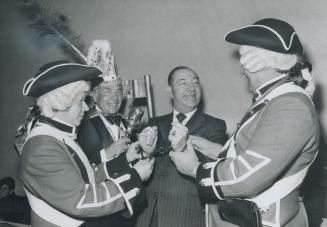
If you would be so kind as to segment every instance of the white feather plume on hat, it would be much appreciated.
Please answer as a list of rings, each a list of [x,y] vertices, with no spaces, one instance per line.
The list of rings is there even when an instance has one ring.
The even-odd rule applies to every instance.
[[[113,86],[120,86],[121,84],[121,78],[116,74],[114,64],[114,56],[112,53],[111,45],[109,41],[107,40],[93,40],[92,44],[91,45],[88,50],[87,60],[88,64],[89,65],[98,67],[102,70],[103,74],[102,76],[103,80],[103,82],[99,85],[100,87]]]
[[[283,70],[288,70],[293,67],[296,63],[298,59],[297,55],[293,54],[288,54],[280,53],[257,47],[245,45],[241,45],[240,50],[240,62],[242,66],[251,72],[257,72],[265,69],[269,67],[276,69]]]

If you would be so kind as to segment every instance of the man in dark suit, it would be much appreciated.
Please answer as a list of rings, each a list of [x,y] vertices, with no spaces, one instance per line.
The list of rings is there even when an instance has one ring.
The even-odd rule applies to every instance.
[[[13,178],[11,177],[5,177],[1,179],[0,180],[0,220],[4,220],[2,221],[7,222],[25,224],[30,224],[30,213],[31,209],[26,196],[20,196],[16,195],[14,191],[15,187],[15,182]]]
[[[143,151],[142,157],[147,157],[154,149],[156,142],[157,132],[156,128],[148,127],[143,130],[138,136],[138,140],[130,145],[131,141],[127,132],[128,125],[124,117],[119,114],[119,110],[121,106],[123,98],[122,81],[120,77],[115,73],[112,61],[111,65],[96,63],[95,65],[103,68],[103,81],[94,88],[91,95],[94,102],[95,106],[86,113],[78,129],[77,140],[92,165],[96,165],[110,161],[110,166],[118,171],[130,168],[130,156],[136,153],[128,152],[128,150],[141,147]],[[108,216],[97,218],[91,218],[83,225],[86,227],[105,227],[109,225],[112,227],[127,227],[134,226],[135,221],[134,217],[125,217],[123,213],[116,213]],[[101,49],[101,45],[110,45],[107,41],[97,40],[90,48]],[[141,154],[135,154],[140,156]]]
[[[191,68],[183,66],[173,68],[168,77],[168,88],[173,102],[173,112],[167,115],[151,119],[148,124],[158,126],[158,141],[156,149],[154,153],[157,157],[154,172],[146,187],[147,199],[147,204],[144,210],[141,210],[137,222],[137,227],[146,227],[150,226],[161,227],[200,227],[205,226],[204,206],[200,200],[195,183],[191,178],[185,177],[178,173],[168,155],[171,149],[183,150],[183,144],[178,144],[173,140],[169,140],[171,134],[182,131],[189,135],[197,135],[217,143],[224,143],[226,127],[225,121],[210,116],[202,112],[198,108],[201,98],[201,91],[199,77]],[[200,160],[205,160],[205,156],[198,153]],[[182,130],[175,130],[176,127]]]

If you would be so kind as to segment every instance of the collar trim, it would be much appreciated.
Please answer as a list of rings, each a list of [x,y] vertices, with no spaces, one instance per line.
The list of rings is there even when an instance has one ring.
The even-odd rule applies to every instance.
[[[71,124],[68,123],[64,121],[57,118],[48,118],[44,116],[40,116],[38,120],[38,122],[47,124],[63,132],[68,136],[73,138],[76,137],[76,127]]]
[[[281,74],[281,75],[271,80],[267,81],[258,88],[256,90],[254,94],[255,100],[257,100],[266,92],[277,83],[284,78],[285,78],[289,75],[285,74]]]

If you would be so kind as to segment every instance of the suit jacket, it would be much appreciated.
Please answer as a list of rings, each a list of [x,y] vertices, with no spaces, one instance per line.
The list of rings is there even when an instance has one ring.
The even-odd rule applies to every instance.
[[[290,82],[274,87],[259,97],[260,101],[252,106],[247,119],[233,136],[231,142],[221,157],[214,163],[201,164],[197,171],[197,179],[201,194],[209,199],[238,198],[253,199],[271,188],[277,182],[281,182],[274,193],[262,200],[255,201],[263,211],[262,222],[264,226],[295,226],[302,227],[306,226],[306,222],[302,207],[298,198],[301,179],[295,178],[297,182],[283,198],[275,197],[291,184],[282,180],[294,177],[299,173],[305,172],[305,168],[310,166],[317,153],[319,144],[319,123],[315,109],[310,99],[301,88]],[[234,226],[217,219],[217,226]],[[278,200],[268,202],[269,198],[274,198]],[[262,208],[261,204],[265,204]]]
[[[176,169],[169,157],[167,152],[156,157],[156,161],[154,171],[151,178],[146,186],[147,204],[138,217],[137,226],[141,227],[145,227],[149,226],[151,219],[156,209],[158,216],[158,226],[161,227],[198,227],[205,226],[204,206],[200,199],[194,180],[188,177],[181,175]],[[197,135],[205,138],[211,141],[219,143],[224,143],[225,138],[226,124],[223,120],[212,117],[197,110],[187,123],[186,125],[191,135]],[[151,119],[148,124],[158,126],[158,142],[155,152],[158,152],[160,147],[167,147],[171,145],[167,138],[171,129],[171,125],[173,118],[173,113]],[[204,156],[199,155],[199,159],[204,159]]]
[[[100,151],[105,148],[111,145],[114,141],[114,140],[109,132],[106,128],[99,114],[95,110],[91,110],[87,112],[80,125],[78,129],[77,140],[79,144],[82,148],[84,152],[92,164],[98,165],[101,161]],[[127,124],[125,119],[122,118],[122,123],[124,126]]]
[[[77,136],[77,140],[79,144],[88,158],[91,164],[96,165],[101,164],[101,158],[100,151],[105,148],[111,145],[114,141],[114,139],[109,132],[103,122],[98,112],[93,109],[87,112],[81,123],[79,127]],[[104,217],[88,219],[86,223],[83,224],[83,227],[106,227],[110,222],[110,226],[115,227],[119,227],[123,226],[125,227],[134,225],[135,221],[134,217],[130,217],[128,218],[123,216],[122,213],[116,213]],[[129,169],[129,165],[125,158],[120,158],[111,160],[111,167],[122,171]],[[122,118],[122,123],[125,127],[127,125],[126,120]],[[121,156],[125,156],[123,153]]]

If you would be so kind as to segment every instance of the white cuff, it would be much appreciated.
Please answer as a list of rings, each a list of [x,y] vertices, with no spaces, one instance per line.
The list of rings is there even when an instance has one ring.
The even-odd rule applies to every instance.
[[[114,158],[107,158],[106,154],[105,149],[101,149],[103,150],[100,150],[101,162],[104,163],[105,163],[113,159]]]

